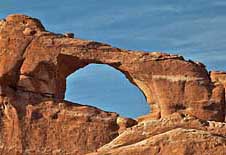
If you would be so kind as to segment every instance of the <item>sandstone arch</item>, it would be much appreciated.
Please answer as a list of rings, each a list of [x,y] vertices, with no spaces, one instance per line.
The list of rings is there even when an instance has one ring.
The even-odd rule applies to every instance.
[[[60,75],[58,77],[60,78],[59,82],[60,81],[62,88],[59,88],[57,93],[58,98],[64,98],[66,86],[66,78],[71,74],[82,68],[84,68],[90,64],[104,64],[109,66],[112,67],[120,72],[128,79],[130,83],[136,86],[143,94],[147,101],[148,102],[152,101],[151,100],[151,94],[147,91],[149,91],[148,88],[145,88],[145,85],[142,86],[142,82],[140,82],[134,78],[132,76],[129,71],[125,70],[123,70],[120,66],[121,64],[117,62],[106,63],[106,62],[98,60],[92,60],[82,59],[80,60],[76,59],[76,60],[72,57],[69,58],[67,55],[60,54],[58,57],[58,63],[64,65],[60,65],[59,70]],[[60,73],[65,72],[65,74],[64,75]],[[147,94],[149,93],[150,95]],[[66,57],[68,58],[65,58]]]
[[[125,155],[132,154],[173,154],[177,153],[182,154],[186,153],[199,154],[221,154],[225,152],[226,141],[225,137],[226,131],[224,120],[225,110],[225,72],[211,72],[211,78],[203,64],[185,60],[180,56],[155,52],[147,53],[136,51],[131,51],[114,48],[106,44],[74,38],[72,34],[61,35],[47,32],[38,20],[24,15],[11,15],[0,21],[0,117],[1,128],[0,133],[0,153],[5,154],[74,154],[83,155],[88,153],[95,154],[121,154]],[[140,118],[140,122],[132,119],[120,117],[117,113],[103,111],[97,108],[68,102],[63,100],[65,89],[65,79],[72,72],[92,62],[110,65],[123,72],[144,92],[154,112],[145,117]]]
[[[200,63],[184,60],[181,56],[155,52],[148,53],[136,51],[131,51],[115,48],[109,45],[92,41],[83,40],[76,38],[72,38],[59,34],[47,32],[38,20],[22,15],[14,15],[8,17],[0,22],[1,49],[7,49],[0,56],[0,64],[7,62],[7,66],[0,67],[0,85],[5,91],[8,86],[18,89],[46,95],[49,97],[57,99],[63,99],[65,91],[65,80],[68,75],[78,69],[88,64],[93,63],[107,64],[119,70],[125,74],[129,80],[140,88],[147,98],[148,103],[152,106],[152,115],[147,117],[159,118],[167,116],[175,112],[179,112],[196,116],[202,119],[224,121],[224,110],[225,106],[224,95],[224,89],[222,85],[211,82],[209,75],[204,66]],[[17,29],[13,29],[16,25]]]
[[[136,86],[130,82],[122,72],[108,65],[104,64],[96,64],[92,63],[82,68],[77,70],[68,76],[66,80],[66,89],[65,96],[64,100],[65,100],[77,103],[81,103],[92,106],[95,106],[103,110],[108,111],[116,112],[122,116],[126,117],[135,118],[150,113],[150,107],[143,92]]]

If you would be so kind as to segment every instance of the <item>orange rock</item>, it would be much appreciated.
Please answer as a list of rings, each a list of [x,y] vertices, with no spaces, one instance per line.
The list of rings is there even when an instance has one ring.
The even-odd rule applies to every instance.
[[[119,131],[118,129],[119,134],[123,132],[128,128],[133,127],[131,126],[137,125],[137,121],[133,120],[134,119],[128,118],[118,117],[117,119],[117,123],[119,127]]]
[[[226,90],[226,72],[215,71],[211,71],[213,72],[210,72],[211,79],[213,82],[217,82],[223,85]]]
[[[98,149],[98,152],[92,153],[88,155],[100,155],[104,154],[113,155],[131,155],[135,154],[140,155],[148,155],[152,154],[165,155],[175,155],[173,154],[181,155],[185,155],[196,154],[194,155],[205,154],[210,155],[214,154],[218,155],[222,155],[226,153],[226,123],[207,121],[200,120],[194,117],[188,115],[186,116],[176,113],[167,118],[156,120],[147,120],[142,122],[137,125],[130,128],[125,131],[115,139],[109,143]]]
[[[225,143],[226,128],[224,123],[225,117],[225,73],[212,71],[210,76],[203,64],[186,60],[181,56],[157,52],[130,51],[112,47],[108,44],[74,38],[72,34],[61,35],[46,31],[39,20],[23,15],[11,15],[0,21],[0,111],[1,115],[0,122],[1,127],[0,150],[2,154],[76,154],[81,155],[99,150],[95,154],[120,154],[125,155],[136,154],[140,155],[159,154],[225,154]],[[63,101],[66,87],[66,80],[67,76],[90,63],[107,64],[122,72],[127,78],[143,92],[151,108],[151,113],[138,119],[138,125],[135,120],[120,117],[115,113],[105,112],[97,108],[75,104]]]
[[[222,84],[224,87],[225,93],[226,91],[226,72],[218,71],[213,71],[210,73],[211,79],[212,81],[216,83]],[[226,92],[225,94],[225,104],[226,102]],[[226,113],[226,107],[224,108],[225,110],[225,115]],[[225,122],[226,120],[226,114],[225,116]]]
[[[65,91],[66,77],[80,68],[92,63],[101,63],[110,65],[125,74],[128,79],[135,85],[139,87],[146,97],[152,109],[152,114],[159,118],[167,116],[177,111],[196,116],[203,119],[222,121],[224,118],[224,113],[220,110],[224,105],[224,98],[220,95],[214,93],[220,94],[224,91],[222,87],[211,82],[208,73],[203,65],[199,63],[184,60],[181,56],[167,54],[156,52],[149,53],[128,51],[115,48],[105,44],[96,42],[70,38],[45,31],[42,25],[38,20],[22,15],[10,15],[1,27],[1,41],[0,46],[2,50],[0,62],[2,64],[0,68],[0,81],[1,85],[11,86],[36,93],[49,94],[55,98],[63,100]],[[33,35],[26,35],[34,32],[38,32]],[[217,111],[214,107],[220,107]]]

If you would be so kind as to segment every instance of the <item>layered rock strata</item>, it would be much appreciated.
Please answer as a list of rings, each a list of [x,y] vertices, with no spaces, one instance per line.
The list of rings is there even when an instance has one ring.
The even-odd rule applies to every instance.
[[[200,63],[186,60],[181,56],[157,52],[150,52],[132,51],[116,48],[106,44],[93,41],[83,40],[74,37],[72,33],[62,34],[57,34],[47,31],[39,20],[23,15],[11,15],[0,21],[0,120],[0,150],[1,154],[75,154],[82,155],[88,153],[101,154],[120,154],[125,155],[136,154],[140,155],[173,153],[182,154],[209,154],[213,153],[224,154],[226,141],[225,115],[225,73],[213,72],[209,74],[204,65]],[[129,80],[143,92],[151,109],[151,113],[136,120],[121,117],[115,113],[103,111],[94,107],[70,103],[64,100],[67,76],[79,69],[91,63],[102,64],[107,64],[122,72]],[[173,149],[176,144],[179,149]]]

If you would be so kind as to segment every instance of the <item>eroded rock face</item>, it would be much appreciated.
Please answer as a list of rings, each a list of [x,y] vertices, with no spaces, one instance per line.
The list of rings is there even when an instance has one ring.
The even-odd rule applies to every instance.
[[[212,81],[218,83],[222,84],[226,90],[226,72],[214,71],[213,70],[210,74],[211,78]]]
[[[106,44],[74,38],[71,38],[64,35],[54,34],[46,31],[39,21],[23,15],[11,15],[1,22],[0,41],[1,54],[0,63],[2,64],[0,70],[0,82],[4,90],[4,86],[8,86],[23,90],[47,95],[56,99],[63,99],[65,91],[66,77],[80,68],[92,63],[107,64],[123,72],[131,82],[139,87],[146,97],[152,109],[152,117],[159,118],[167,116],[179,110],[184,113],[197,116],[198,118],[219,121],[223,121],[224,117],[222,110],[224,107],[224,88],[220,85],[216,85],[212,83],[204,65],[190,61],[186,61],[180,56],[155,52],[147,53],[136,51],[128,51],[112,47]]]
[[[105,154],[112,155],[130,155],[134,154],[143,155],[176,155],[189,155],[193,154],[197,155],[201,154],[208,155],[224,155],[226,152],[226,123],[207,121],[200,120],[194,117],[188,115],[186,116],[176,113],[172,115],[164,119],[164,118],[157,120],[148,120],[144,121],[133,127],[128,129],[111,142],[108,144],[100,148],[97,152],[88,155],[101,155]]]
[[[37,104],[27,100],[22,100],[28,104],[17,102],[2,101],[0,106],[1,108],[1,136],[0,151],[4,154],[14,155],[15,154],[33,154],[37,155],[44,154],[83,154],[94,151],[101,146],[109,142],[119,135],[120,125],[117,124],[118,115],[115,113],[105,112],[93,107],[70,103],[65,101],[59,102],[50,100],[42,101]],[[17,107],[10,103],[19,104],[24,104]]]
[[[211,80],[217,84],[217,83],[223,85],[225,90],[226,93],[226,90],[226,72],[218,71],[213,71],[210,73],[211,79]],[[225,104],[226,102],[226,94],[225,92]],[[226,108],[224,108],[225,110],[225,115],[226,113]],[[226,120],[226,115],[225,117],[225,122]]]
[[[115,48],[102,43],[74,38],[72,32],[64,35],[47,32],[39,20],[23,15],[11,15],[0,21],[0,127],[0,153],[5,154],[76,154],[81,155],[97,151],[93,154],[121,154],[125,155],[136,154],[141,155],[173,153],[184,154],[206,154],[216,152],[220,154],[225,154],[225,138],[226,128],[224,123],[219,123],[225,121],[225,75],[211,72],[211,78],[203,64],[185,60],[181,56],[155,52],[146,53],[139,51],[131,51]],[[105,112],[93,107],[70,103],[63,100],[66,87],[66,76],[91,63],[107,64],[122,72],[126,77],[144,93],[151,107],[151,111],[149,115],[138,118],[138,122],[128,118],[122,118],[115,113]],[[172,148],[176,145],[180,146],[178,150]],[[172,140],[176,144],[171,144]]]

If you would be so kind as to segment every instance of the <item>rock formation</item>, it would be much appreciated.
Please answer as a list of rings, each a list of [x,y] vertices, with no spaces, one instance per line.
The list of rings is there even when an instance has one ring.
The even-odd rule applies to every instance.
[[[213,72],[209,74],[204,65],[200,63],[186,60],[181,56],[156,52],[129,51],[113,47],[109,45],[93,41],[82,40],[74,37],[70,32],[64,35],[51,33],[46,30],[39,20],[23,15],[11,15],[0,21],[0,105],[1,109],[0,126],[0,150],[1,154],[55,154],[75,154],[79,155],[90,154],[128,155],[133,154],[141,155],[158,154],[226,154],[225,100],[226,73],[221,72]],[[151,113],[136,120],[120,117],[117,113],[106,112],[91,106],[70,103],[64,100],[67,76],[90,63],[107,64],[122,72],[127,78],[143,92],[151,108]]]
[[[214,71],[213,70],[210,74],[212,82],[221,83],[224,87],[226,90],[226,72]]]
[[[225,137],[226,131],[226,123],[215,122],[211,121],[200,120],[192,116],[178,114],[176,113],[164,119],[155,120],[151,120],[145,121],[133,127],[126,130],[110,143],[98,149],[98,153],[92,153],[88,155],[101,155],[105,154],[116,155],[128,155],[132,154],[145,155],[160,155],[158,154],[164,155],[168,154],[173,155],[204,155],[224,155],[226,152],[226,141]]]

